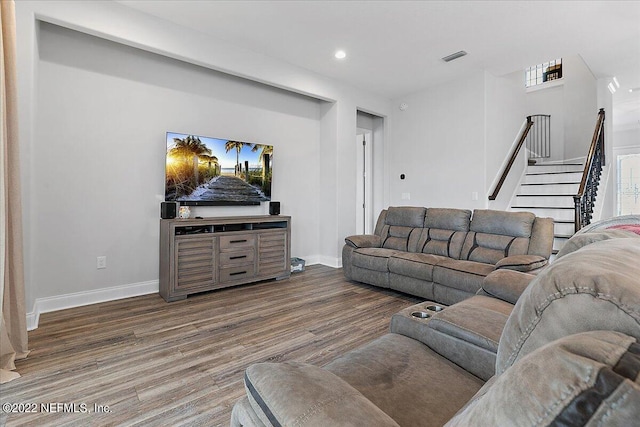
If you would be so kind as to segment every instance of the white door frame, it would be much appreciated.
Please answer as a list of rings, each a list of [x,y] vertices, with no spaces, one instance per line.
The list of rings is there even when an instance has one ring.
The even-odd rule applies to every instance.
[[[372,134],[372,130],[358,128],[357,131],[355,141],[357,149],[356,171],[357,179],[356,184],[357,188],[356,197],[356,227],[357,233],[373,234],[372,213],[373,178],[372,167],[372,153],[373,147]]]

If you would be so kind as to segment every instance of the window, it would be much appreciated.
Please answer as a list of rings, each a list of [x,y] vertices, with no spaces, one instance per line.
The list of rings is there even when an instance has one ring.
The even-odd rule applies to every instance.
[[[558,79],[562,77],[562,58],[554,60],[548,62],[530,67],[525,70],[525,83],[526,87],[529,87],[541,84],[545,82]]]

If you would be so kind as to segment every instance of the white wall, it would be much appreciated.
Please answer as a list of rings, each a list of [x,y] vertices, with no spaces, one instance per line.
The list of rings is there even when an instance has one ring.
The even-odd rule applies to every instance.
[[[564,160],[565,128],[564,85],[559,86],[547,87],[526,93],[526,115],[532,115],[543,114],[550,115],[550,157],[542,161],[559,161]]]
[[[499,174],[526,117],[525,94],[521,72],[499,77],[486,73],[458,80],[395,100],[394,104],[407,103],[407,110],[394,109],[392,115],[391,144],[387,146],[390,167],[389,180],[391,205],[434,206],[472,209],[489,207],[488,195]],[[524,169],[524,162],[515,166],[510,176],[516,175],[515,183]],[[509,200],[514,189],[507,185],[500,192]],[[492,208],[506,209],[506,202],[501,205],[492,205]],[[403,193],[410,193],[410,199],[402,199]],[[405,174],[405,180],[400,180],[400,174]],[[474,192],[479,197],[474,201]]]
[[[640,146],[640,127],[637,127],[613,132],[613,148],[631,147],[635,147]]]
[[[562,57],[563,67],[563,78],[561,82],[552,82],[548,85],[530,88],[526,95],[526,115],[545,114],[551,115],[551,157],[544,161],[556,161],[582,159],[587,155],[591,138],[596,122],[598,110],[598,88],[597,81],[583,59],[578,55],[568,55]]]
[[[274,199],[282,201],[282,212],[293,216],[292,254],[337,267],[344,236],[355,232],[354,185],[356,108],[386,117],[389,107],[388,100],[262,55],[162,21],[113,2],[36,1],[16,3],[18,39],[18,80],[25,233],[25,274],[28,311],[45,311],[66,306],[131,295],[132,289],[157,290],[159,200],[163,184],[164,131],[170,130],[274,144],[278,159],[274,159]],[[197,208],[195,215],[266,214],[266,206],[259,208]],[[116,42],[118,46],[47,26],[41,39],[37,36],[40,20]],[[107,270],[95,271],[95,256],[108,255]]]
[[[272,199],[281,201],[282,214],[293,215],[292,253],[304,256],[317,253],[316,238],[303,237],[305,230],[317,230],[318,204],[314,194],[303,189],[316,189],[320,183],[318,170],[320,101],[129,47],[43,22],[40,28],[40,54],[35,135],[31,163],[32,178],[37,184],[30,195],[36,206],[37,217],[32,229],[39,243],[34,249],[34,283],[48,283],[37,295],[44,297],[157,279],[158,266],[158,236],[158,209],[164,193],[165,130],[269,144],[274,146]],[[266,203],[261,207],[196,207],[193,215],[214,216],[233,214],[265,214]],[[95,257],[107,255],[108,269],[96,270]],[[287,191],[290,182],[300,182],[300,192]]]
[[[605,138],[605,166],[602,173],[592,221],[613,217],[614,215],[617,199],[615,184],[616,179],[614,174],[615,170],[612,166],[613,152],[613,148],[616,144],[617,137],[614,135],[612,123],[613,123],[613,97],[607,86],[611,80],[606,78],[602,78],[597,80],[597,96],[598,108],[604,108],[605,112],[604,132]],[[595,121],[593,124],[592,133],[595,128]]]
[[[450,207],[472,209],[485,207],[486,182],[485,175],[485,107],[484,103],[485,83],[483,75],[476,75],[416,93],[394,101],[394,105],[407,104],[408,108],[404,111],[394,108],[391,118],[394,127],[390,130],[391,142],[388,147],[389,169],[390,205],[395,206],[403,205],[437,207]],[[479,200],[472,200],[472,192],[479,193]],[[402,199],[402,193],[410,193],[410,200]],[[400,174],[405,174],[405,180],[400,179]]]
[[[597,119],[598,109],[598,90],[597,81],[580,55],[570,55],[563,58],[563,73],[565,77],[564,92],[564,127],[565,131],[564,158],[571,159],[584,158],[588,153]]]
[[[486,192],[480,195],[482,199],[486,200],[495,187],[516,143],[519,139],[522,127],[526,120],[526,113],[524,80],[522,70],[500,77],[494,76],[485,72],[485,136],[486,144],[485,155],[486,175],[485,180]],[[526,166],[524,155],[526,151],[523,146],[520,153],[519,160],[513,165],[505,182],[499,192],[495,202],[488,202],[491,209],[506,209]]]

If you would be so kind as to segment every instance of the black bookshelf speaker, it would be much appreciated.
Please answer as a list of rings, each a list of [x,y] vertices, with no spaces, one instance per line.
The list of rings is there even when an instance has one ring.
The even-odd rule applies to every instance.
[[[176,202],[162,202],[161,205],[161,218],[164,219],[171,219],[176,218],[177,214],[178,207],[178,203]]]
[[[280,215],[280,202],[271,201],[269,204],[269,214],[272,215]]]

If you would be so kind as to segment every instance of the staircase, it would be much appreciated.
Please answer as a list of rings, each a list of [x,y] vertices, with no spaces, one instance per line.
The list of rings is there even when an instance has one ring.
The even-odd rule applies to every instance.
[[[574,233],[591,222],[593,216],[601,173],[605,166],[604,127],[605,114],[604,109],[600,109],[588,154],[584,163],[538,163],[534,158],[549,158],[550,115],[529,116],[493,190],[489,197],[490,202],[495,200],[507,176],[526,140],[528,165],[517,192],[509,206],[509,210],[531,212],[540,217],[550,217],[554,219],[554,239],[552,256],[556,254]]]
[[[554,219],[554,233],[553,254],[557,253],[574,232],[575,220],[574,195],[577,194],[582,176],[584,165],[580,163],[566,163],[562,164],[543,164],[529,165],[516,194],[511,202],[510,210],[531,212],[540,217],[550,217]]]

